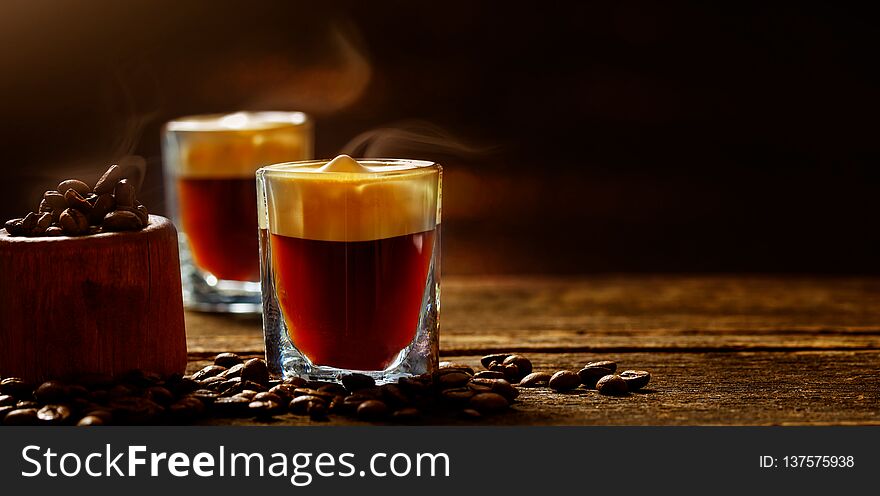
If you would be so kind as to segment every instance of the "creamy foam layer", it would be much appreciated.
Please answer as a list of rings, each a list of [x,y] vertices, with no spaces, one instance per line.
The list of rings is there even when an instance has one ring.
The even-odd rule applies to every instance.
[[[432,162],[385,159],[369,159],[356,161],[345,155],[331,161],[318,161],[295,164],[281,164],[263,168],[257,173],[262,179],[258,194],[261,207],[259,217],[260,228],[267,229],[274,234],[305,239],[332,241],[364,241],[382,239],[432,230],[440,223],[440,167]]]
[[[169,158],[177,161],[176,174],[183,177],[220,178],[252,178],[256,168],[270,164],[311,159],[313,147],[312,124],[306,115],[300,112],[238,112],[231,114],[221,114],[187,117],[169,122],[166,126],[166,146]]]

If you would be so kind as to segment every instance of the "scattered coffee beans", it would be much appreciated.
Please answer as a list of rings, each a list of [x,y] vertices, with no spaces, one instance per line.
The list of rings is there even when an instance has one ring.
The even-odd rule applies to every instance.
[[[46,191],[43,195],[37,212],[31,212],[22,218],[11,219],[5,222],[4,227],[9,236],[77,236],[95,234],[103,232],[140,230],[150,222],[147,209],[136,200],[134,188],[122,175],[121,171],[117,165],[112,165],[102,176],[93,189],[80,180],[70,179],[60,182],[55,191]]]
[[[260,358],[243,359],[234,353],[221,353],[208,365],[189,376],[162,377],[140,371],[133,371],[113,378],[99,375],[82,376],[68,381],[49,380],[36,387],[19,378],[0,379],[0,422],[4,425],[66,425],[93,426],[123,424],[183,424],[195,422],[208,416],[265,419],[287,414],[307,416],[315,421],[324,421],[331,415],[343,415],[366,421],[406,423],[451,414],[460,418],[474,420],[505,411],[516,401],[520,392],[500,369],[476,371],[469,365],[445,362],[434,373],[402,378],[396,382],[377,386],[371,375],[349,374],[338,378],[341,383],[313,381],[295,377],[271,381],[266,363]],[[549,387],[555,391],[571,391],[583,382],[584,371],[617,370],[614,361],[589,362],[579,375],[567,369],[553,374],[533,371],[519,378],[519,386],[527,388]],[[597,379],[594,384],[600,394],[621,396],[644,387],[651,379],[647,371],[627,370],[616,376],[612,371]],[[491,368],[532,370],[532,363],[521,355],[506,353],[485,356],[480,362]]]
[[[558,392],[568,391],[573,389],[580,385],[580,380],[577,374],[568,370],[561,370],[552,375],[548,382],[550,388]]]
[[[551,375],[547,373],[539,372],[534,372],[527,375],[519,382],[518,386],[522,387],[531,388],[543,386],[547,386],[551,377]]]
[[[594,389],[599,379],[607,375],[613,374],[616,369],[616,363],[609,361],[603,361],[599,362],[590,362],[585,367],[578,371],[578,375],[583,385],[588,388]]]
[[[640,370],[625,370],[618,375],[626,382],[629,391],[636,391],[645,387],[649,382],[651,378],[651,374],[649,372]]]
[[[627,382],[618,375],[607,375],[599,379],[599,380],[596,384],[596,388],[599,393],[605,395],[622,395],[628,392]]]

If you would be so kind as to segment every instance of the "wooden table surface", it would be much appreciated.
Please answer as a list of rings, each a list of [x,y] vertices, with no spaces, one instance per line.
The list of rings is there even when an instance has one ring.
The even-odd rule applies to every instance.
[[[587,389],[566,394],[524,389],[510,412],[476,422],[501,425],[536,424],[585,425],[711,425],[880,424],[880,278],[656,275],[652,276],[538,277],[448,277],[443,280],[441,327],[441,359],[478,366],[481,355],[514,350],[531,358],[537,371],[575,370],[588,361],[611,358],[622,367],[650,370],[653,377],[648,391],[626,397],[605,397]],[[191,372],[205,365],[219,351],[233,351],[247,355],[263,355],[260,317],[193,313],[186,314]],[[275,423],[296,425],[313,423],[306,417],[284,415]],[[358,423],[352,419],[336,416],[321,425]],[[429,423],[468,423],[458,419],[435,419]],[[236,420],[211,420],[216,423],[244,422]]]

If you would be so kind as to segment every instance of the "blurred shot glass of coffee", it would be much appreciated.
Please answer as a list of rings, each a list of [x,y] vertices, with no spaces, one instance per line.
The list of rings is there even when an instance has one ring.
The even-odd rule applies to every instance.
[[[263,111],[189,116],[170,121],[164,126],[162,143],[167,207],[178,229],[184,301],[187,308],[209,312],[254,313],[261,311],[260,268],[255,171],[262,166],[276,163],[311,159],[313,152],[313,127],[310,118],[302,112]]]

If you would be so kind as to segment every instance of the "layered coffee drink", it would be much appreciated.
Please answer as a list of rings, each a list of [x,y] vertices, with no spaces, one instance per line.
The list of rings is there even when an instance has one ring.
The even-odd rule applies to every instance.
[[[166,125],[164,146],[168,199],[181,235],[181,249],[185,299],[189,306],[206,310],[259,311],[259,268],[255,172],[259,167],[270,164],[310,158],[312,153],[311,125],[304,114],[297,112],[241,112],[232,114],[197,116],[178,119]]]
[[[399,160],[355,160],[343,155],[332,160],[270,166],[259,170],[260,218],[263,277],[264,317],[269,362],[284,374],[321,378],[335,378],[341,370],[371,373],[379,380],[428,371],[437,359],[437,316],[439,275],[440,167],[430,162]]]

